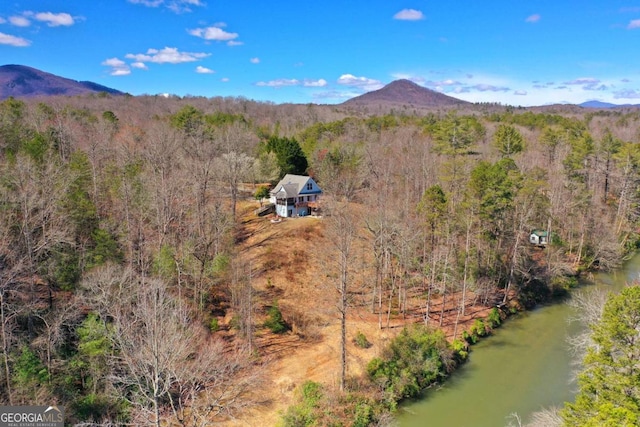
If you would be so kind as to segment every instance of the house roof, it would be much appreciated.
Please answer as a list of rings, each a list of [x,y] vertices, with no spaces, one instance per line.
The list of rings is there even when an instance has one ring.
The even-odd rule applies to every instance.
[[[538,229],[531,231],[531,234],[534,234],[540,237],[548,237],[548,232],[545,230],[536,230]]]
[[[312,180],[312,178],[308,176],[297,175],[291,174],[286,174],[274,188],[271,194],[274,195],[280,193],[284,191],[285,197],[289,198],[298,196],[300,193],[311,194],[318,193],[322,191],[304,191],[306,185],[309,180]]]

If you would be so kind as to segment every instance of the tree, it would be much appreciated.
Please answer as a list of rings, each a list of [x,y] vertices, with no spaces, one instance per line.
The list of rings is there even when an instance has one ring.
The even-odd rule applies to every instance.
[[[477,199],[480,217],[485,221],[486,227],[491,236],[495,238],[504,232],[504,222],[507,211],[512,207],[514,198],[517,190],[514,174],[519,172],[515,163],[510,158],[505,158],[494,164],[484,161],[479,162],[472,172],[469,184],[473,197]]]
[[[485,136],[485,129],[477,118],[470,116],[458,116],[454,111],[447,114],[445,118],[428,127],[428,131],[434,138],[436,152],[447,155],[454,155],[466,154],[476,142]]]
[[[41,165],[29,157],[19,153],[10,168],[1,171],[3,180],[3,187],[0,191],[3,196],[4,212],[11,224],[9,235],[13,251],[17,253],[22,269],[22,281],[29,283],[28,292],[31,305],[35,303],[37,296],[37,276],[51,259],[52,253],[58,245],[72,245],[73,241],[68,219],[62,213],[61,205],[69,185],[69,175],[53,158]],[[33,333],[33,313],[29,312],[28,320],[29,330]]]
[[[583,184],[588,188],[591,169],[591,163],[595,148],[593,138],[589,132],[583,131],[577,135],[570,137],[569,142],[571,149],[563,163],[567,174],[570,179]]]
[[[231,152],[225,153],[218,159],[219,169],[223,179],[228,185],[232,203],[231,214],[232,218],[236,219],[236,208],[239,191],[239,185],[244,179],[248,177],[251,168],[254,163],[254,159],[243,153],[232,151]]]
[[[524,150],[525,143],[522,134],[513,126],[504,124],[500,124],[493,137],[493,143],[503,157],[509,157]]]
[[[227,347],[223,343],[211,337],[197,318],[180,303],[164,281],[136,275],[131,271],[110,264],[93,270],[83,282],[84,304],[96,314],[90,315],[79,330],[80,339],[79,348],[83,360],[97,364],[89,370],[99,375],[100,365],[112,348],[114,353],[105,359],[109,362],[108,380],[117,390],[118,394],[133,409],[132,422],[137,425],[162,425],[176,421],[185,426],[205,426],[216,414],[229,413],[247,404],[243,395],[260,380],[259,372],[253,370],[249,353]]]
[[[550,165],[554,163],[555,161],[558,147],[565,141],[565,137],[564,133],[560,130],[552,127],[545,127],[543,131],[540,136],[540,141],[546,149],[547,163]]]
[[[264,199],[268,197],[269,197],[269,191],[268,187],[264,186],[259,186],[256,190],[254,194],[254,198],[260,202],[260,206],[262,207]]]
[[[610,130],[606,128],[605,134],[600,142],[599,149],[603,153],[605,162],[604,171],[604,178],[603,199],[606,203],[610,187],[610,178],[612,161],[615,155],[621,150],[623,143],[620,139],[614,137]]]
[[[314,163],[314,171],[317,175],[319,180],[323,182],[324,190],[327,192],[346,199],[352,199],[356,192],[361,186],[364,179],[361,166],[362,160],[362,156],[354,145],[340,146],[329,151],[323,150],[316,154],[316,159]]]
[[[179,111],[170,118],[171,124],[176,128],[182,131],[189,136],[199,133],[204,121],[204,113],[198,109],[190,105],[186,105]]]
[[[340,355],[341,370],[340,377],[340,390],[345,391],[347,361],[346,360],[346,346],[347,342],[346,335],[349,288],[352,280],[350,275],[352,267],[354,254],[354,243],[358,235],[358,220],[347,202],[339,202],[331,200],[326,203],[330,214],[327,220],[327,235],[333,246],[336,257],[334,261],[338,272],[336,287],[339,296],[338,309],[341,324]]]
[[[438,260],[443,258],[441,253],[450,251],[449,245],[442,245],[442,240],[450,235],[449,231],[447,214],[449,203],[447,196],[440,185],[437,184],[430,187],[425,190],[417,207],[418,214],[424,227],[423,232],[422,265],[423,276],[426,282],[427,293],[426,298],[424,322],[428,325],[430,317],[432,291],[437,277],[442,276],[438,273],[440,264]],[[447,297],[443,294],[443,299]]]
[[[277,181],[280,174],[280,170],[275,152],[261,152],[255,162],[254,167],[254,178],[260,182],[270,182],[272,183]]]
[[[610,296],[606,303],[600,320],[591,325],[593,346],[588,349],[584,361],[584,369],[579,376],[579,389],[575,403],[566,404],[562,414],[566,426],[636,426],[640,419],[640,286],[634,285],[622,290],[619,295]]]
[[[298,142],[294,139],[282,138],[275,136],[271,136],[266,142],[263,149],[267,152],[274,152],[276,156],[278,165],[280,169],[280,177],[281,177],[287,174],[294,174],[301,175],[306,173],[308,166],[308,161]]]
[[[421,214],[429,231],[428,234],[430,237],[432,251],[435,245],[436,231],[438,226],[445,217],[447,210],[447,197],[440,185],[436,184],[426,189],[423,194],[418,206],[418,213]]]

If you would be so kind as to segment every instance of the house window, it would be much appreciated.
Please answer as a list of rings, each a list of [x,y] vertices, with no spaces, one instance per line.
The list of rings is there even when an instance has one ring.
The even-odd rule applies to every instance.
[[[312,183],[308,182],[306,185],[306,189],[310,191],[313,188]]]

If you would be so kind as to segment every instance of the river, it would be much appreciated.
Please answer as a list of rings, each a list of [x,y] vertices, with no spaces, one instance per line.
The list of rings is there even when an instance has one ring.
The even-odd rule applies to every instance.
[[[402,405],[399,411],[398,420],[400,427],[496,427],[517,425],[512,415],[517,413],[525,424],[532,413],[545,407],[562,406],[565,401],[573,400],[577,384],[572,380],[575,367],[567,341],[567,337],[578,333],[583,325],[569,321],[574,315],[573,309],[566,303],[556,303],[524,313],[510,319],[490,337],[483,340],[473,347],[468,361],[449,378],[441,388],[428,390],[423,399]],[[596,275],[596,286],[606,287],[614,291],[637,278],[640,271],[640,255],[637,255],[616,272]]]

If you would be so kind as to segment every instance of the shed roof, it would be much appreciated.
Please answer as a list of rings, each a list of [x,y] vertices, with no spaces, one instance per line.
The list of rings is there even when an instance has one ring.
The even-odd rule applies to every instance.
[[[540,230],[536,229],[531,232],[531,234],[534,234],[540,237],[548,237],[548,231],[544,230]]]

